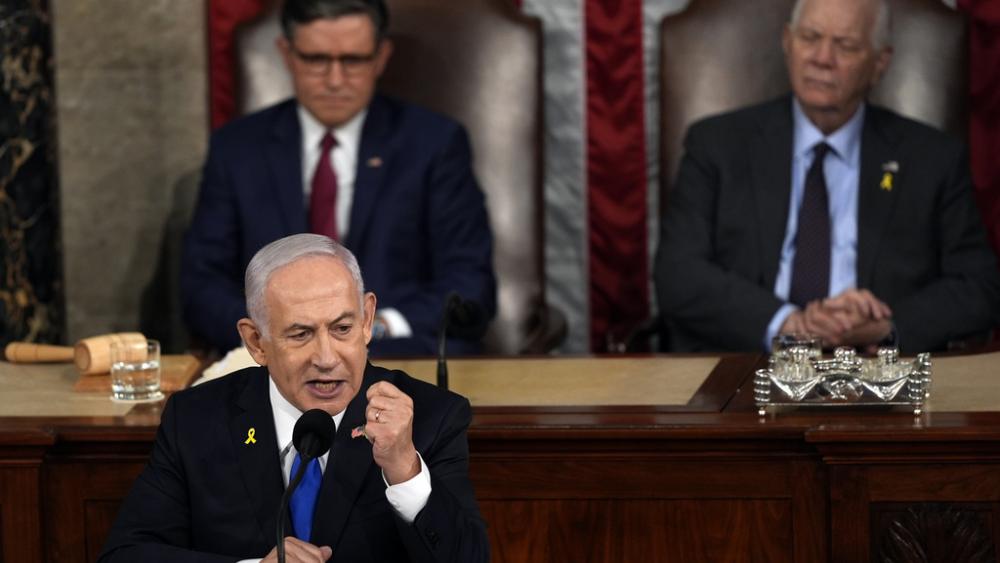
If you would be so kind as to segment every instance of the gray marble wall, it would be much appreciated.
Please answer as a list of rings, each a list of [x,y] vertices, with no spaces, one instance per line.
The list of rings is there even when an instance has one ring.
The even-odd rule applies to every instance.
[[[0,347],[9,341],[59,342],[63,332],[58,238],[57,187],[53,146],[50,23],[44,0],[4,0],[0,5]]]
[[[208,137],[207,97],[206,0],[52,0],[56,98],[59,128],[59,156],[68,340],[113,331],[144,329],[148,335],[172,340],[165,348],[181,347],[170,313],[177,313],[173,292],[177,242],[196,190],[195,174],[204,156]]]

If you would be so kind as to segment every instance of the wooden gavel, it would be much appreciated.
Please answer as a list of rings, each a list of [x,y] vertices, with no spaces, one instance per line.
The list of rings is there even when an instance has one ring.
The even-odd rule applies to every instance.
[[[17,363],[73,362],[80,373],[86,375],[105,373],[110,372],[111,362],[111,346],[116,343],[132,346],[144,346],[146,342],[145,336],[137,332],[107,334],[81,339],[74,347],[17,342],[9,343],[3,352],[8,362]]]

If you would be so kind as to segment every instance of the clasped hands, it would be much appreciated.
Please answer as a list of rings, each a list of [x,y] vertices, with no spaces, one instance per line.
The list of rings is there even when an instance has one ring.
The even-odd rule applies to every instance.
[[[862,347],[868,352],[874,352],[878,343],[888,337],[892,330],[892,310],[867,289],[847,289],[836,296],[809,302],[804,310],[796,310],[787,317],[780,330],[780,334],[801,333],[813,334],[821,338],[825,347],[850,346]]]

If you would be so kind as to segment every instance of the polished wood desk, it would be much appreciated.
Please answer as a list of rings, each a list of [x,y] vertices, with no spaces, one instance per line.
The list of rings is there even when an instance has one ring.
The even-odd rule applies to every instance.
[[[470,360],[450,363],[453,385],[474,399],[474,420],[469,432],[472,480],[490,533],[494,562],[571,561],[606,562],[632,561],[727,562],[997,561],[1000,520],[1000,394],[985,388],[975,394],[996,412],[942,412],[933,406],[919,418],[904,410],[785,411],[759,418],[752,404],[751,376],[761,357],[690,358],[655,357],[606,359]],[[140,405],[123,414],[56,416],[60,404],[38,406],[39,416],[0,416],[0,551],[4,561],[93,561],[123,497],[148,456],[162,405]],[[418,377],[430,378],[431,362],[403,364]],[[979,372],[1000,371],[991,360],[977,364]],[[628,400],[631,404],[594,401],[602,395]],[[707,366],[708,375],[691,382],[699,370],[691,366]],[[531,389],[517,405],[518,388]],[[18,400],[6,392],[1,403]],[[639,394],[627,386],[647,386]]]

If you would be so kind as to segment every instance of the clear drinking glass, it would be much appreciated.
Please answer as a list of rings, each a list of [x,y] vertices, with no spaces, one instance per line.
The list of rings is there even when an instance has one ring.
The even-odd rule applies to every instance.
[[[813,389],[821,379],[812,362],[821,358],[822,354],[821,338],[807,334],[782,334],[776,336],[772,341],[772,360],[773,374],[770,379],[790,400],[797,402],[802,401]]]
[[[150,401],[162,399],[163,395],[160,390],[161,378],[160,355],[160,343],[154,339],[141,342],[117,341],[112,343],[110,352],[111,362],[111,375],[112,399],[122,401]]]
[[[788,334],[778,334],[772,340],[772,346],[771,350],[772,354],[781,356],[790,355],[793,349],[804,349],[810,359],[819,359],[822,355],[822,342],[821,338],[813,334],[799,333],[792,333]]]

